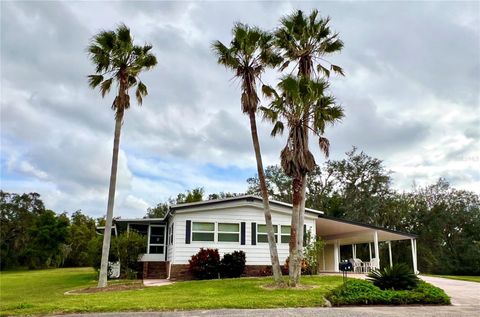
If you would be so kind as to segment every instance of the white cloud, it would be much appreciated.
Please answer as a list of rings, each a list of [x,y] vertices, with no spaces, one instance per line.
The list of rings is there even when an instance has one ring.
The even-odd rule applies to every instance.
[[[137,42],[151,42],[160,63],[155,69],[142,75],[150,93],[141,108],[134,106],[127,113],[123,127],[115,215],[142,216],[146,208],[190,188],[203,186],[208,193],[222,191],[241,192],[246,189],[246,178],[254,174],[255,166],[247,117],[240,112],[239,83],[230,80],[234,75],[218,65],[210,49],[211,41],[218,39],[228,43],[233,22],[242,21],[270,30],[277,26],[279,17],[296,8],[310,10],[317,3],[259,3],[195,2],[2,2],[0,35],[1,39],[1,147],[2,189],[17,192],[38,191],[48,207],[58,211],[82,209],[93,216],[105,214],[110,168],[114,121],[110,107],[112,94],[104,99],[87,87],[86,76],[93,71],[84,50],[91,36],[101,29],[110,29],[120,22],[128,23]],[[332,79],[332,91],[345,109],[347,115],[343,122],[328,131],[332,146],[332,159],[338,159],[354,145],[369,154],[384,159],[388,168],[394,171],[395,187],[407,190],[414,181],[418,184],[427,184],[445,176],[456,187],[479,191],[480,179],[478,171],[480,110],[480,60],[479,56],[480,36],[479,3],[360,3],[326,2],[321,5],[321,14],[331,16],[333,27],[345,42],[344,52],[329,59],[345,68],[347,77]],[[285,138],[271,139],[270,126],[259,119],[260,137],[265,165],[277,163]],[[268,71],[264,81],[273,84],[279,74]],[[324,161],[314,144],[318,162]]]

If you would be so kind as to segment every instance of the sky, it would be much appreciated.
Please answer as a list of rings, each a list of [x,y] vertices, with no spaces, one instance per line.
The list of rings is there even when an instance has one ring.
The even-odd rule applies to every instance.
[[[81,210],[94,217],[103,216],[106,210],[113,140],[114,114],[110,108],[114,94],[104,97],[87,86],[87,76],[95,71],[86,54],[86,46],[98,31],[114,29],[122,21],[130,27],[136,44],[151,43],[158,62],[156,68],[140,76],[150,91],[142,107],[132,106],[126,114],[121,137],[117,189],[114,216],[143,217],[147,208],[188,189],[202,186],[206,193],[223,192],[244,192],[247,187],[246,179],[257,172],[247,117],[240,112],[240,84],[232,79],[233,73],[218,65],[210,44],[216,39],[229,44],[233,22],[242,22],[271,31],[278,27],[280,17],[299,9],[309,12],[316,7],[322,16],[331,16],[331,28],[338,32],[345,45],[342,52],[328,57],[331,62],[344,68],[346,76],[331,78],[331,92],[344,109],[346,116],[341,123],[328,129],[326,134],[331,144],[331,159],[342,159],[353,146],[384,161],[386,168],[392,171],[393,187],[399,190],[410,190],[414,184],[425,186],[444,176],[454,187],[480,192],[480,2],[415,1],[279,2],[246,1],[242,2],[123,2],[117,1],[19,2],[1,1],[0,111],[1,189],[10,192],[39,192],[47,208],[60,212]],[[270,124],[259,121],[259,129],[264,165],[278,164],[285,138],[270,138]],[[265,73],[264,81],[274,86],[279,76],[275,70]],[[311,145],[318,163],[325,161],[316,146]]]

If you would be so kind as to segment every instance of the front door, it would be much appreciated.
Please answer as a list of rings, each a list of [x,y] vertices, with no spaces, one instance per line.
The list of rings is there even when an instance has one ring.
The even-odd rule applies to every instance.
[[[165,254],[166,250],[165,246],[166,242],[166,229],[165,225],[150,225],[149,230],[148,250],[148,254],[150,254],[149,258],[156,258],[162,261],[165,261]]]

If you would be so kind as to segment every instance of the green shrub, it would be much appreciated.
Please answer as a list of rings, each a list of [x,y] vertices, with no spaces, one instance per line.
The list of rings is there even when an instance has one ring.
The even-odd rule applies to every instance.
[[[116,237],[112,237],[109,255],[109,262],[115,262],[120,261],[120,274],[122,278],[132,279],[137,278],[141,270],[141,262],[138,261],[140,255],[146,252],[146,246],[147,244],[146,237],[133,231],[123,233]],[[93,255],[93,266],[98,271],[100,267],[103,240],[103,236],[98,236],[90,245],[91,252]]]
[[[407,265],[402,263],[391,266],[387,266],[380,270],[375,270],[369,273],[368,276],[369,280],[373,282],[373,284],[383,290],[389,289],[398,290],[405,290],[412,289],[419,283],[419,279]]]
[[[242,251],[235,251],[230,254],[228,253],[224,255],[221,261],[220,266],[220,272],[222,278],[233,278],[240,277],[243,273],[245,269],[246,257],[245,253]]]
[[[435,304],[446,305],[450,304],[450,300],[443,290],[423,281],[419,281],[416,287],[410,290],[382,290],[368,281],[356,279],[350,279],[345,284],[338,287],[331,291],[326,297],[334,306],[349,305],[396,305],[419,304]]]

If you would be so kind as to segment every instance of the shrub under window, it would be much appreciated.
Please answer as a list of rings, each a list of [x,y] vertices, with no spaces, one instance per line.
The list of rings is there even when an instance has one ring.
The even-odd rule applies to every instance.
[[[200,248],[200,251],[195,255],[193,255],[189,261],[189,269],[193,276],[197,279],[211,279],[218,278],[220,263],[220,257],[217,249],[208,249]]]

